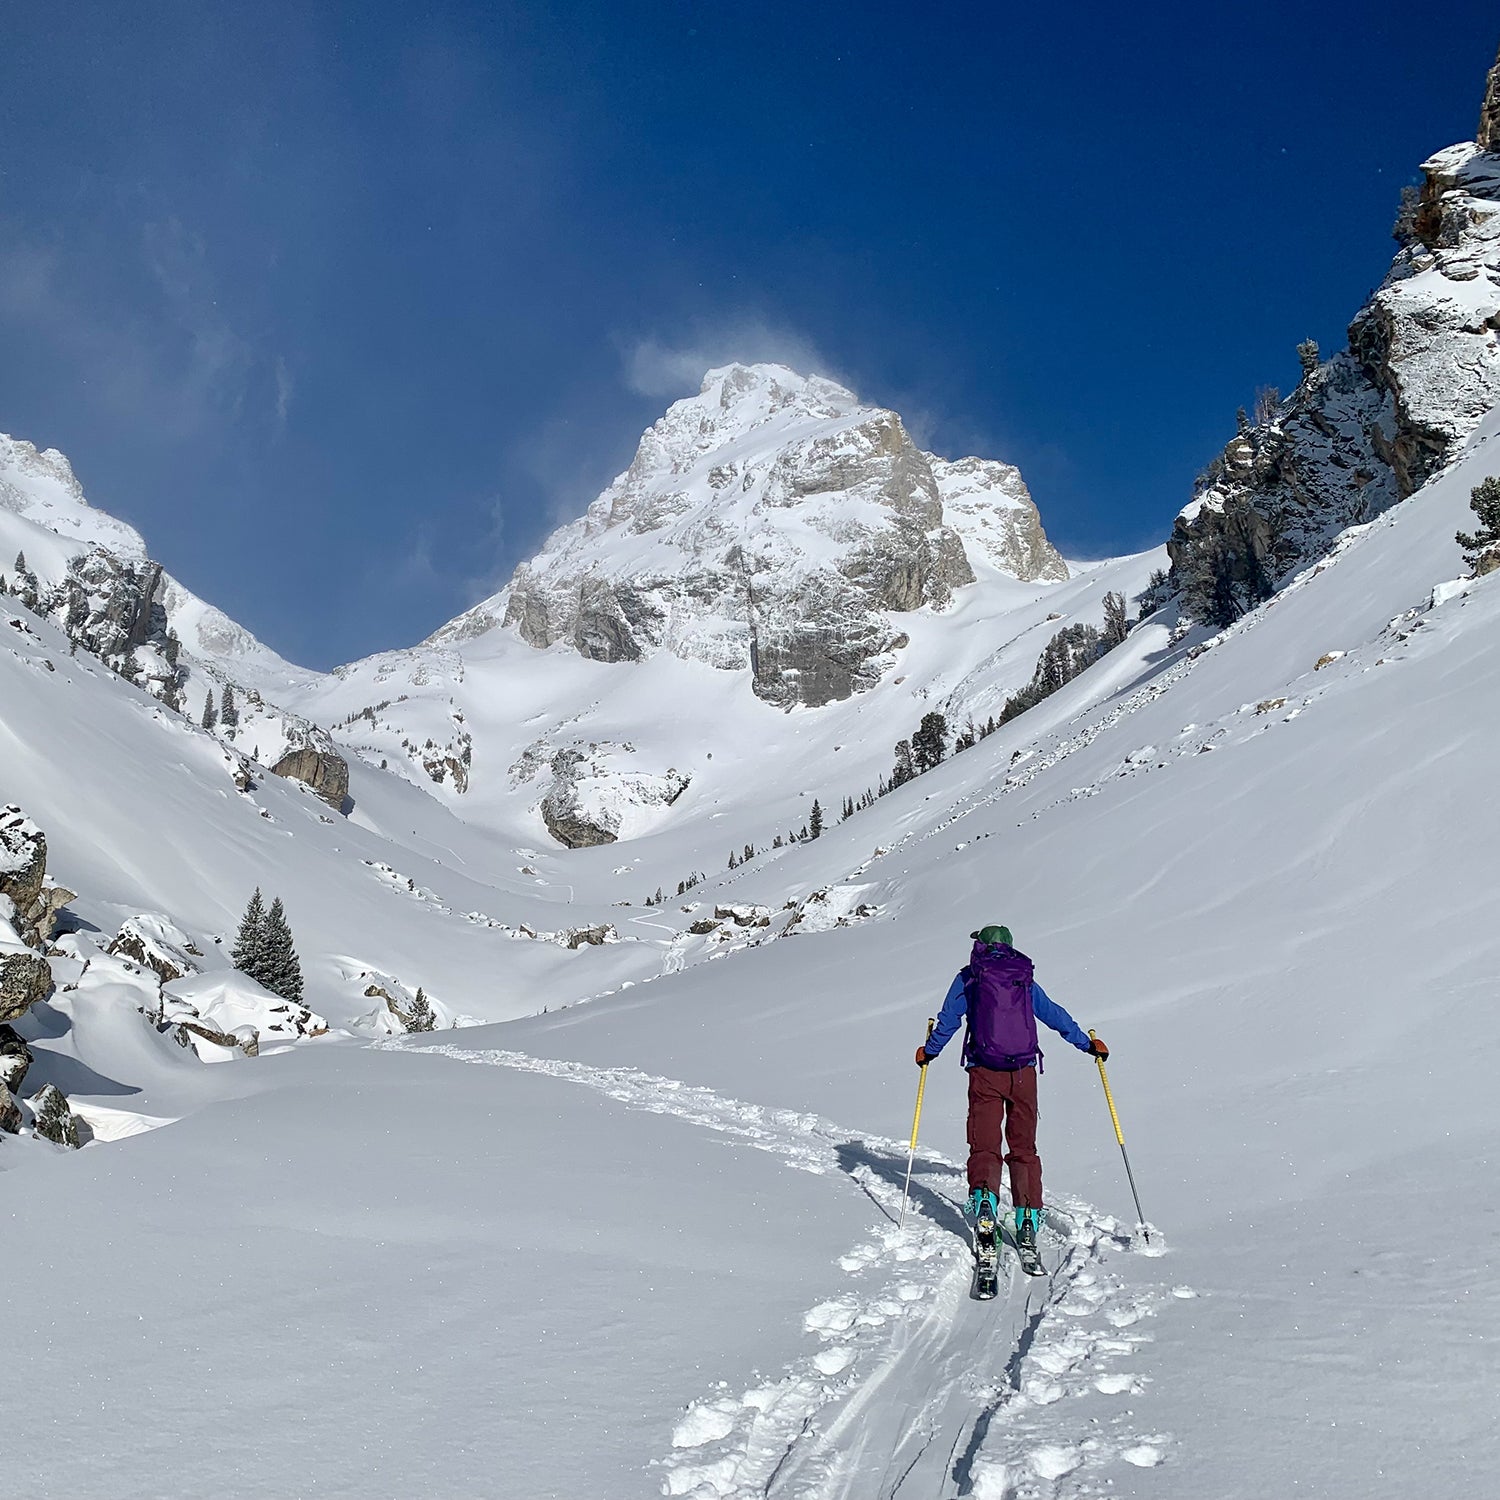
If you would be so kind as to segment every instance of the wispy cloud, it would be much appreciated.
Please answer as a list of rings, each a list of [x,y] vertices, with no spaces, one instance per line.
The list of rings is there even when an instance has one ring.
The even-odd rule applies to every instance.
[[[275,391],[275,413],[278,430],[284,430],[286,425],[295,389],[295,382],[285,357],[278,354],[274,367]]]
[[[744,316],[711,323],[698,322],[676,337],[651,335],[633,340],[619,340],[625,384],[633,394],[673,399],[696,392],[706,371],[732,362],[784,364],[803,374],[817,374],[840,381],[843,377],[811,338],[793,329],[756,317]]]
[[[76,370],[80,394],[91,394],[113,417],[137,423],[160,439],[177,442],[197,436],[215,423],[257,414],[250,401],[253,392],[274,390],[274,398],[258,414],[283,423],[292,395],[291,376],[281,359],[273,372],[221,304],[205,240],[176,218],[145,223],[135,247],[104,261],[86,248],[68,247],[20,232],[15,224],[0,224],[8,243],[0,252],[0,320],[38,334]]]

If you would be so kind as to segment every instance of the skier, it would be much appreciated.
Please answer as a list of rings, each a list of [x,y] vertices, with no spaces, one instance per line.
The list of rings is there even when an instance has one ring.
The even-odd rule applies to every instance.
[[[919,1067],[935,1059],[963,1022],[967,1024],[962,1057],[968,1073],[969,1210],[976,1227],[976,1248],[980,1262],[981,1295],[985,1295],[986,1249],[992,1281],[995,1232],[1002,1159],[1008,1161],[1017,1246],[1024,1269],[1035,1275],[1043,1271],[1035,1246],[1042,1208],[1041,1163],[1036,1151],[1037,1077],[1042,1054],[1037,1039],[1037,1018],[1085,1053],[1107,1060],[1110,1051],[1100,1039],[1090,1039],[1065,1010],[1052,1001],[1034,980],[1032,960],[1013,947],[1011,931],[1005,926],[989,925],[971,934],[974,944],[969,963],[953,980],[932,1033],[915,1055]]]

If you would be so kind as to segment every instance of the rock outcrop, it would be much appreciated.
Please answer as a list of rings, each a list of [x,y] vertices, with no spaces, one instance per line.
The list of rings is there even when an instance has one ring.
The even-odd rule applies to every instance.
[[[274,774],[302,782],[311,788],[323,801],[336,810],[341,810],[348,795],[349,769],[347,761],[333,749],[331,741],[323,743],[326,738],[319,730],[316,743],[310,742],[289,751],[270,768]]]
[[[20,1018],[33,1005],[46,999],[52,993],[53,985],[50,968],[44,958],[28,952],[10,953],[0,952],[0,1022],[7,1022]]]
[[[1451,147],[1423,163],[1424,182],[1413,210],[1397,228],[1402,246],[1386,279],[1349,325],[1349,349],[1325,363],[1306,362],[1304,377],[1288,399],[1270,402],[1254,424],[1247,423],[1200,479],[1193,501],[1179,517],[1168,545],[1173,577],[1193,617],[1221,626],[1269,596],[1288,573],[1322,554],[1339,531],[1369,520],[1422,487],[1500,399],[1500,139],[1495,130],[1500,86],[1491,71],[1480,141]]]
[[[504,623],[539,650],[559,644],[599,662],[635,662],[662,650],[725,670],[749,670],[754,693],[777,706],[818,706],[867,689],[892,668],[907,638],[899,616],[950,605],[954,590],[975,581],[965,542],[971,535],[985,562],[1031,581],[1067,576],[1014,469],[970,459],[950,464],[918,449],[895,412],[863,405],[841,385],[780,367],[733,365],[709,372],[697,397],[677,402],[642,438],[633,462],[579,520],[553,534],[538,556],[518,569],[507,591],[439,631],[432,644],[461,642]],[[962,508],[962,524],[945,518],[945,492]]]
[[[1476,141],[1481,150],[1491,153],[1500,153],[1500,58],[1489,72]]]
[[[54,932],[57,914],[76,893],[47,880],[47,848],[44,833],[13,804],[0,809],[0,897],[8,898],[14,909],[14,923],[19,940],[28,947],[40,948],[50,941]]]
[[[633,763],[634,750],[628,745],[593,743],[583,746],[566,746],[555,750],[548,763],[550,781],[537,809],[551,837],[569,848],[594,847],[643,831],[660,811],[671,806],[691,782],[689,776],[673,768],[657,773],[637,768]],[[512,768],[513,782],[519,784],[533,775],[544,747],[537,747]]]

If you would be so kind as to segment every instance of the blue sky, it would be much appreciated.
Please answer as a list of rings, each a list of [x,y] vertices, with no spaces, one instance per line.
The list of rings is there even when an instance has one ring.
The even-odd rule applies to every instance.
[[[629,460],[638,432],[715,361],[775,358],[832,374],[906,416],[920,440],[949,455],[973,451],[1020,464],[1055,540],[1074,556],[1105,555],[1157,542],[1259,384],[1294,384],[1298,339],[1342,348],[1347,319],[1388,266],[1397,194],[1427,153],[1471,135],[1500,26],[1492,4],[1346,5],[1012,7],[1002,3],[471,3],[45,4],[19,0],[0,24],[0,429],[67,451],[94,502],[132,521],[172,572],[295,660],[319,667],[418,639],[486,593]]]

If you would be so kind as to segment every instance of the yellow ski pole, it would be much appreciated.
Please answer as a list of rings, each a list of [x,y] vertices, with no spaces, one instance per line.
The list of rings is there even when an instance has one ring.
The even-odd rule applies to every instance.
[[[1103,1058],[1096,1055],[1096,1060],[1114,1130],[1121,1152],[1138,1215],[1138,1222],[1148,1245],[1151,1241],[1139,1200],[1121,1126],[1112,1095]],[[1091,1040],[1095,1040],[1096,1034],[1092,1029],[1088,1033]]]
[[[927,1063],[921,1064],[919,1083],[910,1142],[908,1165],[903,1192],[903,1203],[898,1227],[904,1227],[904,1220],[907,1206],[925,1087]],[[926,1039],[929,1040],[936,1024],[935,1018],[929,1018]]]

